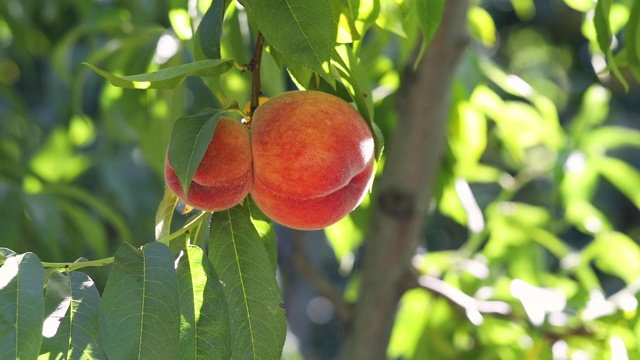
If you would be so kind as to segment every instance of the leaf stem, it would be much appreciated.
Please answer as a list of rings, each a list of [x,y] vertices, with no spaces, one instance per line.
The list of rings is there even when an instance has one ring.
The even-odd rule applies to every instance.
[[[252,73],[252,82],[251,93],[249,117],[246,121],[250,122],[250,118],[254,111],[259,105],[259,98],[261,90],[261,83],[260,72],[262,53],[263,53],[264,41],[265,40],[263,34],[259,32],[256,40],[256,44],[253,56],[249,65]]]
[[[93,266],[102,266],[107,265],[113,263],[114,257],[105,258],[96,260],[79,262],[67,263],[43,262],[42,261],[42,265],[46,268],[64,268],[69,271],[77,270],[81,268]]]
[[[101,259],[88,261],[67,263],[63,262],[42,262],[42,265],[46,268],[63,268],[68,271],[72,271],[87,267],[94,267],[107,265],[113,263],[115,257],[109,257]],[[186,233],[196,226],[211,213],[208,212],[202,212],[196,216],[193,220],[175,232],[157,241],[166,245],[174,239]]]
[[[210,212],[202,212],[195,217],[192,221],[185,225],[180,229],[172,233],[165,237],[158,240],[157,241],[162,243],[168,245],[170,241],[190,231],[194,227],[198,225],[204,218],[210,214]]]

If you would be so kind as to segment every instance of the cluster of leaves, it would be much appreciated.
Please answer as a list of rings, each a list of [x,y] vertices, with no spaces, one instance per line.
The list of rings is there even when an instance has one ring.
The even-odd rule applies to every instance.
[[[0,356],[4,358],[34,358],[38,356],[99,359],[114,358],[194,358],[227,359],[231,357],[250,358],[263,357],[278,358],[282,350],[286,329],[284,310],[280,306],[280,292],[275,280],[276,258],[273,232],[263,215],[250,213],[256,207],[249,204],[213,214],[200,213],[180,230],[168,235],[163,224],[170,222],[177,199],[168,193],[159,213],[158,236],[164,237],[137,249],[125,242],[112,258],[96,261],[81,260],[67,265],[61,270],[55,268],[58,264],[42,263],[35,253],[17,254],[6,248],[1,248],[3,264],[0,270],[3,288],[0,292],[3,326]],[[78,269],[112,262],[112,269],[103,292],[99,293],[92,279]],[[165,244],[170,240],[174,251]]]
[[[71,263],[42,262],[34,252],[18,253],[3,247],[2,286],[4,330],[2,356],[28,358],[40,355],[100,358],[118,358],[137,353],[142,357],[159,356],[173,358],[198,355],[209,358],[260,357],[278,358],[283,345],[286,327],[275,277],[275,243],[268,219],[253,214],[249,202],[230,210],[213,214],[200,214],[172,232],[171,222],[178,199],[167,191],[156,216],[156,240],[137,249],[128,243],[129,233],[112,258]],[[123,45],[89,55],[87,66],[108,80],[115,89],[131,89],[134,102],[127,104],[121,90],[106,88],[101,108],[113,131],[122,131],[119,113],[131,117],[153,114],[152,118],[168,118],[167,110],[141,110],[140,105],[163,96],[182,97],[181,88],[187,77],[202,77],[222,110],[207,110],[198,115],[180,117],[173,127],[168,156],[186,189],[212,135],[221,112],[237,110],[236,93],[228,96],[222,75],[232,70],[240,73],[253,68],[242,64],[240,57],[222,59],[223,26],[238,21],[239,11],[234,2],[215,2],[195,18],[184,16],[184,8],[177,6],[169,13],[175,34],[152,28],[131,38],[131,29],[121,28],[134,49],[155,39],[158,43],[157,56],[163,40],[176,43],[184,39],[185,53],[195,60],[184,64],[175,53],[167,59],[154,59],[155,64],[141,75],[121,75],[90,65],[116,56]],[[346,44],[360,38],[377,16],[379,4],[362,15],[357,4],[322,1],[291,7],[277,1],[245,2],[241,13],[249,16],[253,31],[264,34],[271,62],[286,69],[300,88],[327,91],[356,104],[374,132],[379,156],[382,152],[382,135],[373,122],[373,102],[366,72],[356,56],[358,49]],[[120,14],[115,21],[105,17],[67,35],[58,51],[60,72],[72,78],[64,67],[71,45],[83,35],[125,25],[126,14]],[[152,166],[162,171],[162,141],[139,139],[143,154]],[[128,229],[119,216],[82,191],[78,197],[99,214],[113,220],[115,229]],[[77,269],[113,264],[101,296],[90,276]],[[81,102],[85,76],[74,79],[74,106],[81,122],[84,118]],[[46,188],[53,187],[46,178],[38,178],[35,170],[33,192],[39,195]],[[71,179],[85,171],[87,165],[75,164],[75,174],[63,171]],[[93,238],[91,227],[81,220],[87,230],[84,236]],[[101,256],[106,252],[106,235],[100,244]],[[341,29],[349,38],[335,42]],[[54,250],[61,249],[53,238],[49,242]],[[138,90],[158,90],[144,96]],[[357,18],[366,18],[365,24],[356,25]],[[142,130],[149,121],[133,125]],[[197,21],[197,31],[186,23]],[[165,89],[175,89],[175,93],[161,93]],[[151,130],[161,130],[156,123]]]
[[[415,45],[422,40],[422,52],[437,28],[446,1],[416,0],[394,1],[337,0],[300,2],[301,6],[285,7],[281,1],[197,1],[194,10],[179,0],[157,7],[134,1],[104,9],[89,1],[70,5],[81,21],[75,28],[55,31],[66,10],[48,1],[42,27],[34,24],[41,7],[40,1],[9,0],[0,4],[0,47],[13,36],[13,53],[25,76],[48,92],[22,103],[21,92],[11,87],[11,71],[0,72],[0,88],[10,110],[0,104],[0,229],[3,264],[0,270],[0,357],[58,356],[96,358],[133,354],[177,358],[201,354],[208,358],[279,357],[286,329],[275,277],[276,252],[271,224],[248,202],[222,213],[196,215],[186,220],[175,215],[176,198],[168,192],[161,201],[148,187],[161,194],[163,162],[170,141],[184,185],[192,175],[205,143],[192,140],[210,138],[221,110],[229,111],[248,100],[251,90],[249,67],[257,29],[265,35],[266,51],[262,61],[262,91],[269,97],[289,89],[288,78],[299,88],[322,90],[352,101],[374,129],[379,156],[382,149],[382,135],[392,133],[396,117],[395,96],[404,67],[412,65]],[[497,32],[491,13],[474,3],[470,8],[468,26],[476,41],[464,59],[454,90],[447,151],[439,176],[437,206],[424,243],[429,252],[414,257],[420,287],[403,295],[388,355],[407,358],[566,358],[581,352],[593,357],[636,356],[640,350],[638,295],[640,246],[602,198],[608,184],[637,210],[640,173],[622,154],[640,149],[640,134],[627,123],[616,123],[619,104],[610,107],[612,92],[597,84],[582,88],[561,77],[576,73],[564,49],[532,29]],[[595,69],[603,81],[611,73],[624,88],[640,71],[640,1],[564,1],[579,13],[591,59],[604,58],[609,66]],[[370,204],[366,199],[362,207],[326,231],[344,273],[353,276],[352,260],[366,232]],[[511,1],[520,19],[534,18],[533,0]],[[50,83],[41,86],[36,65],[51,52]],[[502,62],[487,55],[501,40],[501,48],[515,49]],[[47,112],[69,121],[55,125],[36,115]],[[100,260],[54,263],[42,260],[66,261],[83,256]],[[91,74],[89,67],[111,83],[106,86]],[[111,273],[89,271],[111,263]],[[624,45],[621,50],[611,45],[615,35]],[[577,106],[564,93],[580,94]],[[153,213],[158,204],[153,242]],[[346,298],[353,301],[357,292],[349,290]],[[33,103],[48,104],[32,112]],[[9,8],[25,9],[19,17]],[[2,69],[13,69],[0,57]],[[80,69],[80,61],[95,65]],[[529,61],[516,61],[517,53]]]

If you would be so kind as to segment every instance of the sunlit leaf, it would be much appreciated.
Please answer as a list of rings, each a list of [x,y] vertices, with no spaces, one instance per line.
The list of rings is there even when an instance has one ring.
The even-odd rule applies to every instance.
[[[602,126],[588,132],[580,137],[580,146],[593,154],[600,154],[606,150],[611,150],[623,147],[640,147],[640,131],[632,128],[616,126]]]
[[[525,21],[530,20],[535,14],[535,6],[533,0],[511,0],[511,2],[516,13],[516,14],[520,20]]]
[[[286,322],[279,289],[272,271],[273,266],[258,232],[254,228],[246,208],[239,205],[227,210],[213,213],[211,221],[209,258],[222,282],[229,308],[232,337],[232,351],[234,358],[251,359],[267,358],[272,359],[280,358],[286,334]]]
[[[175,208],[179,200],[175,194],[167,187],[165,187],[163,196],[162,200],[157,209],[155,219],[155,239],[159,240],[169,235],[171,228],[171,223]]]
[[[388,357],[394,359],[405,358],[410,359],[414,353],[429,318],[429,305],[431,301],[431,295],[426,291],[422,289],[414,289],[404,293],[400,302],[400,307],[392,331],[387,353]]]
[[[55,358],[92,360],[97,359],[106,359],[99,339],[98,312],[100,296],[93,280],[83,273],[76,271],[67,274],[53,271],[48,278],[45,293],[45,318],[42,332],[43,340],[40,358]]]
[[[182,40],[187,40],[191,39],[193,35],[193,31],[191,25],[191,19],[189,15],[187,10],[182,8],[174,8],[168,11],[169,20],[176,35]]]
[[[361,38],[356,27],[352,12],[348,7],[344,5],[342,1],[338,0],[330,0],[334,22],[337,24],[336,43],[350,43]]]
[[[178,282],[172,253],[166,245],[158,242],[153,242],[144,246],[142,250],[137,250],[127,243],[123,244],[116,253],[112,269],[105,287],[100,305],[99,323],[101,337],[107,357],[120,359],[130,357],[155,359],[166,358],[177,359],[179,352],[180,321],[178,293]]]
[[[588,0],[564,0],[564,3],[575,10],[583,12],[586,12],[592,9],[595,5],[594,1]]]
[[[611,92],[600,85],[596,84],[592,84],[585,92],[583,96],[581,106],[570,127],[571,134],[577,137],[586,134],[588,129],[605,121],[609,113],[609,102],[611,98]]]
[[[187,246],[179,259],[177,266],[178,282],[180,294],[181,321],[180,330],[180,359],[221,359],[228,360],[231,356],[231,345],[228,307],[222,286],[212,266],[201,249],[195,246]]]
[[[258,30],[262,32],[267,42],[282,54],[287,63],[296,63],[306,67],[317,73],[330,83],[334,83],[333,78],[329,75],[327,66],[331,57],[331,53],[336,37],[331,8],[328,0],[311,1],[301,0],[290,0],[286,1],[274,0],[244,0],[243,3],[256,23]]]
[[[609,274],[619,277],[629,284],[640,276],[640,247],[630,238],[626,235],[618,232],[603,232],[597,236],[591,244],[582,251],[583,262],[595,261],[595,265],[601,270]]]
[[[405,11],[402,7],[402,5],[395,1],[380,1],[380,11],[376,20],[376,25],[381,26],[379,27],[402,37],[406,37],[406,35],[403,24],[405,21]],[[423,13],[420,15],[424,15],[424,11]]]
[[[606,215],[589,201],[578,199],[572,199],[565,204],[566,212],[565,216],[568,221],[573,224],[579,229],[585,233],[589,233],[591,234],[603,231],[609,231],[613,229],[610,221]]]
[[[277,268],[278,257],[277,252],[277,246],[274,228],[273,224],[270,219],[261,211],[255,203],[252,197],[248,196],[245,201],[245,206],[246,206],[252,221],[253,225],[260,236],[267,251],[273,267],[273,272],[274,276]]]
[[[471,34],[477,38],[486,47],[492,47],[496,45],[496,30],[494,21],[490,14],[483,8],[479,6],[471,6],[468,13],[468,24]]]
[[[33,252],[7,257],[0,270],[0,359],[35,359],[38,355],[42,338],[42,326],[44,318],[43,306],[44,302],[43,292],[45,276],[44,269],[38,257]]]
[[[376,150],[376,158],[379,159],[384,148],[384,138],[381,131],[374,121],[374,110],[372,94],[367,74],[361,62],[354,55],[351,48],[344,45],[336,48],[333,54],[332,59],[342,79],[346,80],[345,84],[349,90],[350,94],[358,109],[370,126],[372,132],[374,137]]]
[[[171,137],[168,153],[168,159],[176,174],[180,182],[184,194],[187,196],[190,184],[197,169],[213,137],[221,112],[222,111],[208,110],[196,115],[185,116],[176,121]]]
[[[117,87],[133,89],[172,89],[178,87],[187,76],[214,76],[222,74],[226,72],[233,67],[233,60],[229,59],[208,59],[164,69],[149,73],[129,76],[119,76],[100,69],[86,62],[83,64],[89,67],[97,73],[105,78],[113,85]]]

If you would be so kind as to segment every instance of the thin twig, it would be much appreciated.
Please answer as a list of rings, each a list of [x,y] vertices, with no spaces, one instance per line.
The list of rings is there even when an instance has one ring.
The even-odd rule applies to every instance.
[[[349,324],[350,310],[349,304],[344,299],[342,294],[329,280],[326,275],[313,266],[304,249],[302,236],[300,231],[294,231],[292,238],[293,253],[290,258],[293,265],[300,274],[305,277],[308,281],[319,293],[330,301],[334,307],[336,314],[343,325]]]
[[[483,314],[496,314],[506,316],[511,313],[511,307],[508,303],[501,301],[496,301],[480,300],[468,295],[459,289],[436,277],[426,275],[422,275],[417,280],[417,285],[420,287],[441,295],[452,303],[464,309],[469,320],[473,323],[477,325],[483,321]]]
[[[259,105],[259,98],[261,90],[261,83],[260,72],[262,53],[263,53],[264,41],[265,40],[263,35],[260,31],[257,36],[256,43],[254,53],[249,66],[251,70],[252,74],[252,78],[251,93],[249,117],[246,121],[250,121],[250,118],[254,111]]]

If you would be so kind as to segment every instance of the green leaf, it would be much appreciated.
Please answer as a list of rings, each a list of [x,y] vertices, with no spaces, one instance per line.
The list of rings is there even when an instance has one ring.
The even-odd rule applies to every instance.
[[[119,359],[139,358],[144,359],[178,359],[179,347],[180,324],[177,276],[174,267],[174,260],[171,252],[167,246],[158,242],[153,242],[144,246],[142,250],[137,250],[127,243],[123,244],[116,252],[112,270],[105,287],[100,305],[99,323],[104,349],[108,358]]]
[[[586,262],[595,261],[595,265],[601,270],[609,274],[619,277],[629,284],[635,280],[640,276],[640,247],[630,238],[626,235],[618,232],[603,232],[597,236],[593,242],[586,248],[582,251],[582,261]]]
[[[228,210],[213,213],[211,221],[209,258],[222,282],[229,307],[232,336],[232,352],[235,359],[280,359],[286,333],[286,323],[284,311],[281,307],[280,291],[273,273],[273,267],[263,243],[253,225],[246,208],[239,205]]]
[[[228,307],[222,286],[211,264],[207,259],[204,253],[198,246],[189,245],[180,256],[177,267],[178,281],[180,296],[181,321],[180,332],[180,359],[222,359],[226,360],[231,358],[231,332]]]
[[[306,67],[317,73],[330,83],[335,82],[328,72],[328,65],[331,57],[331,53],[336,38],[331,7],[328,0],[309,1],[305,0],[244,0],[243,3],[256,23],[258,30],[262,32],[266,41],[284,57],[286,63],[295,63]]]
[[[3,265],[7,258],[11,257],[17,255],[15,254],[17,253],[12,250],[4,247],[0,247],[0,266]]]
[[[277,267],[277,247],[274,228],[270,218],[265,215],[258,207],[253,200],[251,196],[249,196],[245,203],[253,224],[263,242],[269,256],[269,258],[273,267],[273,273],[274,277]]]
[[[621,73],[612,52],[611,47],[612,38],[613,36],[611,30],[610,17],[611,7],[613,3],[613,0],[597,0],[593,19],[596,32],[597,42],[601,50],[606,56],[608,63],[608,67],[624,87],[626,92],[629,90],[629,86],[623,75]]]
[[[369,125],[374,138],[376,150],[376,158],[380,160],[384,147],[384,138],[381,131],[374,121],[374,109],[372,93],[367,73],[362,64],[354,55],[351,48],[346,45],[342,45],[335,48],[332,59],[341,78],[347,81],[345,84],[360,113]]]
[[[616,126],[602,126],[588,132],[582,136],[579,140],[580,147],[593,154],[600,153],[604,150],[610,150],[628,146],[631,147],[640,147],[640,131],[636,130],[632,128]]]
[[[37,357],[42,340],[42,327],[44,316],[43,306],[44,302],[43,291],[45,276],[44,269],[38,257],[32,253],[26,253],[9,257],[5,260],[4,264],[0,269],[0,359],[33,359]]]
[[[165,187],[163,197],[160,203],[156,212],[155,221],[155,239],[159,240],[166,237],[170,234],[171,228],[171,223],[173,216],[174,211],[177,204],[179,200],[177,196],[167,187]]]
[[[337,24],[337,29],[336,42],[341,43],[351,43],[356,40],[360,40],[361,37],[357,30],[353,13],[344,3],[339,0],[330,0],[330,4],[332,9],[333,17],[334,22]]]
[[[43,324],[43,340],[40,358],[87,359],[85,360],[105,359],[99,337],[98,314],[100,296],[93,280],[83,273],[75,271],[68,274],[53,271],[48,278],[45,294],[45,301],[44,305],[46,317]]]
[[[635,0],[631,5],[631,9],[629,11],[629,17],[624,34],[625,38],[625,45],[627,52],[627,57],[631,66],[640,67],[640,1]]]
[[[188,197],[188,190],[194,175],[213,137],[221,112],[222,111],[208,110],[196,115],[186,116],[177,120],[174,126],[170,141],[168,152],[168,159],[176,174],[182,187],[184,195]]]
[[[198,33],[199,43],[203,53],[209,59],[221,59],[220,46],[220,41],[222,33],[222,25],[224,17],[225,5],[225,1],[221,0],[214,0],[200,22]]]
[[[445,0],[413,0],[413,10],[414,10],[418,20],[418,24],[423,34],[423,38],[420,51],[414,63],[415,67],[418,64],[436,32],[440,24],[444,10]]]
[[[401,4],[399,4],[395,1],[380,1],[380,11],[376,19],[375,23],[381,28],[402,37],[406,37],[405,29],[403,25],[406,21],[405,16],[405,12]],[[422,13],[418,15],[425,15]]]
[[[592,84],[585,92],[583,96],[579,112],[575,117],[570,127],[570,131],[572,135],[578,138],[583,135],[588,133],[588,130],[594,126],[603,123],[609,115],[609,104],[611,97],[611,92],[605,88],[598,84]]]
[[[479,6],[471,6],[468,13],[468,25],[470,33],[479,40],[480,40],[483,45],[490,48],[496,46],[496,28],[493,19],[487,10]]]
[[[640,208],[640,179],[640,172],[636,169],[624,161],[608,157],[602,157],[604,158],[593,159],[594,163],[597,167],[599,172],[633,203],[639,210]]]
[[[178,87],[187,76],[214,76],[222,74],[226,72],[233,67],[233,60],[229,59],[208,59],[164,69],[149,73],[127,76],[119,76],[100,69],[88,63],[84,62],[83,64],[89,67],[97,73],[108,80],[114,86],[123,88],[138,89],[172,89]]]

